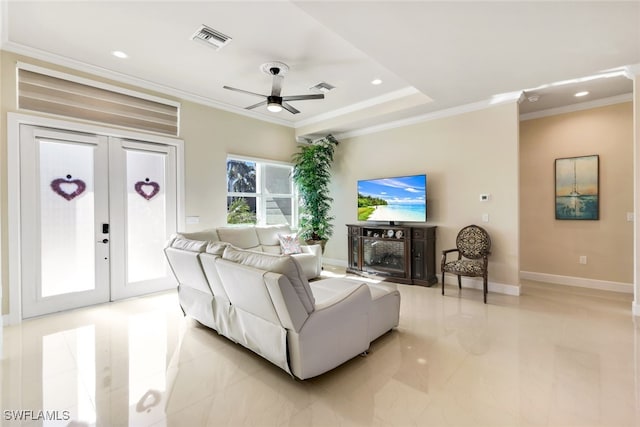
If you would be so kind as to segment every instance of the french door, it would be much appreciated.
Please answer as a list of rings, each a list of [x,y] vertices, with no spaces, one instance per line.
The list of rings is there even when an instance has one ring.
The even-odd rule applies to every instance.
[[[177,220],[176,154],[173,146],[25,125],[20,125],[20,214],[22,318],[26,318],[167,289],[174,286],[162,250],[167,237],[176,230]]]

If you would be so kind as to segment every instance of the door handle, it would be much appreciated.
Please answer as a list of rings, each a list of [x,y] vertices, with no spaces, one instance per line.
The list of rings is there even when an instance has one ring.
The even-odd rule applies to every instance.
[[[102,239],[104,240],[97,242],[99,243],[103,243],[105,244],[109,242],[109,240],[105,238],[106,239]]]

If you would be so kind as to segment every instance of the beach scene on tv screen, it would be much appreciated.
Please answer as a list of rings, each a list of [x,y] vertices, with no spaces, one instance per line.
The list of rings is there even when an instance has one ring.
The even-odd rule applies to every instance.
[[[426,175],[421,175],[358,181],[358,221],[426,221]]]

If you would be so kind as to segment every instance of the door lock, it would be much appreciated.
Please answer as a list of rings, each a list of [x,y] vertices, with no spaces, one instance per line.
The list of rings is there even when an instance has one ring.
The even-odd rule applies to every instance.
[[[100,242],[105,244],[109,242],[109,240],[105,238],[106,239],[104,239]]]

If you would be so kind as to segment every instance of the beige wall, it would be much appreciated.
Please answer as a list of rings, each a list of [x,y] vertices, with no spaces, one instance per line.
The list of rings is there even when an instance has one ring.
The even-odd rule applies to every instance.
[[[239,115],[209,108],[197,104],[185,102],[182,107],[181,122],[181,136],[185,141],[186,185],[186,216],[200,216],[200,224],[188,225],[190,231],[224,225],[226,221],[226,155],[233,154],[289,162],[293,152],[297,150],[293,129],[281,126],[273,125]]]
[[[347,240],[345,224],[357,222],[356,209],[357,179],[426,173],[428,182],[428,224],[437,226],[436,262],[439,267],[441,250],[455,246],[455,236],[462,226],[474,223],[486,227],[493,241],[493,251],[490,261],[490,282],[518,285],[518,114],[516,104],[512,103],[456,116],[429,121],[409,126],[342,140],[336,153],[331,190],[334,198],[335,232],[326,249],[325,258],[347,261]],[[479,202],[480,193],[491,193],[490,202]],[[482,222],[482,213],[489,213],[490,223]]]
[[[185,160],[186,199],[185,213],[190,216],[200,216],[201,223],[189,226],[189,230],[194,230],[212,227],[224,224],[226,216],[226,199],[225,162],[227,154],[237,154],[289,162],[292,153],[296,150],[294,129],[272,124],[182,100],[180,138],[184,140]],[[3,78],[0,82],[1,120],[0,130],[6,129],[7,112],[16,111],[15,70],[16,61],[21,61],[135,90],[170,99],[180,100],[161,94],[123,84],[6,52],[1,52],[0,74]],[[0,141],[0,173],[1,263],[3,300],[2,314],[8,313],[9,291],[7,265],[7,207],[6,167],[7,139],[6,131],[2,131]]]
[[[633,212],[633,104],[629,102],[594,109],[525,121],[520,124],[521,234],[521,267],[523,271],[631,284],[633,279],[633,222],[627,222],[627,212]],[[600,219],[596,221],[555,220],[554,163],[555,158],[571,157],[598,154],[600,163]],[[587,265],[578,264],[580,255],[587,256]]]

